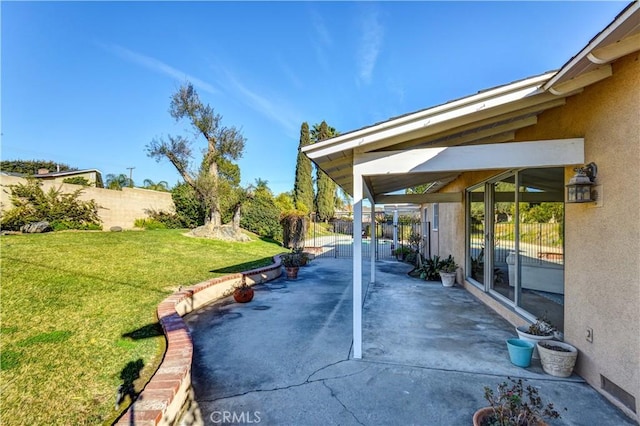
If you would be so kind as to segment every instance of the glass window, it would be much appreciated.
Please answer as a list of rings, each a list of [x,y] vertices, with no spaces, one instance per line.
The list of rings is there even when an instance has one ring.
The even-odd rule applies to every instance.
[[[467,219],[468,229],[467,233],[468,239],[467,243],[468,249],[468,264],[466,270],[470,272],[470,278],[481,284],[484,284],[484,253],[485,249],[484,245],[485,235],[485,204],[484,197],[485,189],[484,185],[468,191],[467,198]]]
[[[434,204],[433,207],[432,212],[433,210],[432,229],[434,230],[438,230],[439,226],[439,204]]]

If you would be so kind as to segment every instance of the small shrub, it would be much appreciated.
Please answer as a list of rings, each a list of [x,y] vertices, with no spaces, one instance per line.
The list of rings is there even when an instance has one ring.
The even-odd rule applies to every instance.
[[[167,229],[167,226],[163,223],[155,219],[151,218],[141,218],[135,220],[134,225],[135,227],[144,229],[148,230]]]
[[[81,223],[72,221],[64,220],[57,220],[50,223],[54,231],[69,230],[102,230],[102,226],[98,224],[88,223]]]
[[[543,404],[542,400],[539,395],[538,389],[530,385],[524,386],[522,379],[515,380],[509,377],[507,378],[511,383],[503,382],[497,386],[497,395],[490,387],[484,386],[484,397],[489,403],[493,410],[492,414],[481,424],[484,426],[501,426],[505,425],[524,426],[533,426],[541,424],[544,418],[556,419],[561,417],[558,411],[555,410],[553,403]]]
[[[158,211],[151,209],[146,210],[146,212],[149,216],[149,218],[143,219],[137,219],[134,225],[141,228],[148,229],[182,229],[189,228],[190,221],[185,222],[183,217],[178,214],[164,211]]]
[[[447,264],[447,260],[442,260],[439,256],[435,255],[432,257],[424,260],[421,267],[415,270],[414,274],[427,281],[436,281],[440,280],[439,271]]]

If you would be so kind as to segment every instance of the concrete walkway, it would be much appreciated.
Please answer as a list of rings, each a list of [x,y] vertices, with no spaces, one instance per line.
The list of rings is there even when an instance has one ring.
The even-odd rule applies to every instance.
[[[284,278],[256,287],[255,299],[249,304],[237,304],[228,299],[215,303],[185,317],[194,339],[193,386],[204,424],[327,425],[469,425],[476,409],[487,405],[483,397],[484,385],[494,388],[508,376],[526,378],[528,384],[538,387],[543,401],[553,402],[563,417],[550,425],[631,425],[635,424],[577,376],[562,380],[544,374],[538,362],[528,369],[518,368],[509,362],[505,340],[516,335],[512,326],[460,287],[445,288],[438,284],[409,278],[407,265],[394,261],[379,262],[376,283],[369,286],[364,307],[363,360],[352,360],[352,312],[351,261],[347,259],[318,259],[300,270],[298,281],[289,281]]]

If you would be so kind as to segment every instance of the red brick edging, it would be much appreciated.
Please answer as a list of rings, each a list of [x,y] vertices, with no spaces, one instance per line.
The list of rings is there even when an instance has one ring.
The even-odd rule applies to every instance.
[[[216,278],[191,286],[174,293],[159,304],[157,310],[158,320],[162,327],[167,341],[167,347],[164,358],[155,374],[125,413],[116,421],[116,425],[154,426],[159,425],[171,425],[178,421],[182,409],[190,394],[191,382],[191,368],[193,353],[193,344],[189,330],[181,317],[205,304],[223,297],[225,291],[244,278],[249,285],[265,282],[279,277],[282,273],[280,257],[275,255],[273,264],[269,266]]]

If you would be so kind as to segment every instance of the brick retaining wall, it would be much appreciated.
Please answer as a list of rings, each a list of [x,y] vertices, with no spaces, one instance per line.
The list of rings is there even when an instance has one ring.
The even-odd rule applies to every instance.
[[[178,421],[185,407],[194,407],[193,394],[191,390],[191,369],[193,354],[193,342],[188,328],[181,317],[198,309],[206,304],[225,297],[233,286],[241,282],[243,275],[247,284],[253,285],[272,280],[280,276],[282,272],[280,257],[276,256],[272,265],[265,267],[212,279],[186,288],[171,295],[159,304],[157,310],[158,320],[162,327],[167,341],[167,348],[164,358],[157,371],[131,406],[114,424],[123,426],[128,425],[144,426],[173,425]]]

